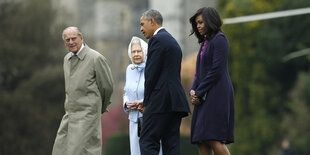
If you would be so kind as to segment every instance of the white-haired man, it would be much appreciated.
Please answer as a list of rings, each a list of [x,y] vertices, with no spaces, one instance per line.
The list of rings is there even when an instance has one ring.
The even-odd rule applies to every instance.
[[[98,52],[90,48],[84,43],[82,34],[77,27],[69,27],[63,30],[63,39],[66,46],[70,52],[64,57],[65,93],[66,91],[65,108],[65,114],[63,117],[58,130],[54,145],[52,155],[100,155],[102,154],[102,141],[101,118],[101,114],[106,111],[107,106],[110,104],[110,100],[113,89],[113,81],[110,69],[106,61],[105,57]]]

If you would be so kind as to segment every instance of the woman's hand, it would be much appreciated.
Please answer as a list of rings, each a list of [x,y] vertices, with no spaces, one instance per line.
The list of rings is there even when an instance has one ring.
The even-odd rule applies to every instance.
[[[201,103],[200,99],[196,96],[194,97],[193,97],[191,101],[192,101],[192,104],[196,105],[200,105]]]
[[[193,90],[191,90],[190,93],[192,104],[196,105],[200,105],[201,103],[200,99],[195,95],[195,91]]]
[[[144,112],[145,108],[144,104],[143,106],[143,101],[139,101],[137,105],[138,106],[137,110],[139,110],[142,114]]]
[[[127,108],[131,110],[136,110],[138,106],[137,107],[137,102],[133,102],[129,101],[125,103]]]
[[[194,90],[190,90],[190,95],[192,98],[195,94],[195,91]]]

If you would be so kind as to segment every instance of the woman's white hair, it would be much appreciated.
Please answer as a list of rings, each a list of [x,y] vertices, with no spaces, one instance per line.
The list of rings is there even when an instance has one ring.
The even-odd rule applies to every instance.
[[[132,45],[136,44],[140,45],[144,54],[144,61],[146,61],[147,57],[147,50],[148,46],[146,42],[140,38],[135,36],[133,36],[130,43],[128,47],[128,55],[133,65],[134,63],[131,56],[131,49]]]

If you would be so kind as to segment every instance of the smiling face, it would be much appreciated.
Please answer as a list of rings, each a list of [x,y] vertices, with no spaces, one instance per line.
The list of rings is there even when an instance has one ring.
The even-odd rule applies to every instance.
[[[132,44],[131,49],[131,57],[134,64],[139,64],[143,62],[144,60],[144,54],[140,45],[138,44]]]
[[[197,16],[195,20],[195,21],[197,25],[198,33],[199,31],[200,35],[205,35],[206,33],[206,27],[203,20],[202,15],[201,14]]]
[[[154,19],[146,19],[142,16],[140,19],[140,24],[141,26],[140,31],[142,32],[146,39],[148,39],[153,36],[154,33],[156,29],[154,21]]]
[[[82,45],[83,41],[83,39],[81,35],[79,35],[77,30],[75,29],[68,29],[64,31],[64,42],[68,50],[76,54],[78,52]]]

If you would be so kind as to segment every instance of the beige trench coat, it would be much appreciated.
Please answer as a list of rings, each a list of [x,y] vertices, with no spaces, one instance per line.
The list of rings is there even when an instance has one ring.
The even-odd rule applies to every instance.
[[[65,114],[62,119],[60,126],[58,130],[53,149],[52,155],[102,155],[102,141],[101,118],[101,114],[106,111],[107,106],[110,104],[110,99],[113,89],[113,81],[110,69],[104,56],[85,45],[81,52],[76,56],[72,56],[71,52],[66,55],[64,59],[65,88],[66,92],[65,107]]]

